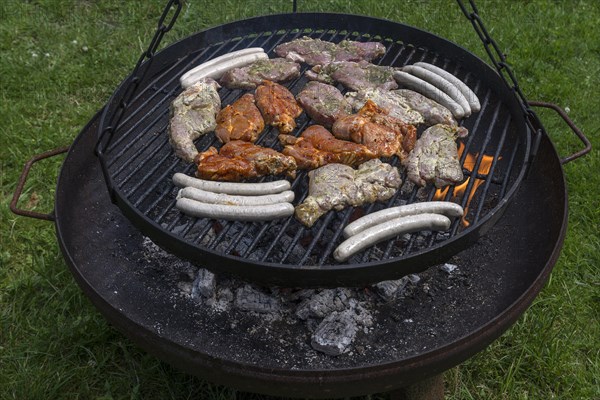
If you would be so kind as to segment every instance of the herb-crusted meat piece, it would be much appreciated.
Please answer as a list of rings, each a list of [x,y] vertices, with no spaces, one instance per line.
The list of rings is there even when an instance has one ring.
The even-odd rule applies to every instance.
[[[386,49],[384,45],[378,42],[360,42],[348,40],[344,40],[337,44],[330,42],[311,38],[307,36],[278,45],[275,49],[275,53],[279,56],[298,62],[304,62],[312,66],[319,65],[323,65],[337,61],[359,61],[363,60],[370,61],[375,59],[385,54]]]
[[[451,112],[445,107],[433,100],[417,92],[407,89],[400,89],[389,92],[393,95],[395,95],[402,99],[407,105],[409,107],[422,115],[425,125],[430,126],[438,124],[444,124],[452,126],[457,126],[458,124]]]
[[[198,82],[183,91],[170,105],[170,118],[168,130],[169,137],[169,141],[176,155],[186,161],[193,162],[198,153],[193,141],[207,133],[214,130],[216,126],[216,116],[220,109],[221,103],[217,90],[219,86],[216,81],[210,79],[206,79]]]
[[[344,61],[339,62],[335,62],[322,66],[317,66],[304,74],[308,79],[331,84],[335,82],[341,83],[346,89],[357,91],[376,88],[387,90],[397,89],[398,85],[393,76],[395,70],[393,67],[376,65],[365,61],[356,62]]]
[[[247,66],[239,68],[235,68],[228,71],[221,77],[220,82],[223,86],[232,89],[253,89],[260,85],[265,79],[274,82],[284,82],[300,77],[300,64],[283,58],[273,58],[275,59],[259,60]]]
[[[303,107],[305,111],[315,122],[328,128],[330,128],[337,119],[343,116],[348,115],[352,112],[351,106],[338,89],[334,86],[314,81],[310,81],[296,97],[299,104]]]
[[[388,114],[393,117],[403,121],[408,124],[417,125],[424,123],[424,118],[422,114],[411,107],[405,98],[396,94],[397,91],[392,91],[379,88],[368,88],[370,89],[361,90],[357,92],[348,92],[345,96],[349,103],[351,103],[354,111],[358,111],[364,106],[367,100],[371,100],[381,108],[387,110]]]
[[[341,210],[349,206],[359,206],[377,201],[384,201],[392,197],[402,183],[398,169],[389,164],[383,163],[378,159],[374,159],[361,164],[356,171],[347,165],[337,164],[329,164],[309,172],[309,194],[302,204],[296,207],[295,216],[303,224],[310,227],[323,215],[331,209]]]
[[[420,186],[425,186],[428,182],[432,182],[439,188],[451,184],[455,184],[461,182],[464,178],[459,160],[456,140],[461,134],[461,130],[457,127],[442,124],[438,124],[426,129],[418,140],[413,150],[409,155],[406,164],[409,181],[410,180]]]

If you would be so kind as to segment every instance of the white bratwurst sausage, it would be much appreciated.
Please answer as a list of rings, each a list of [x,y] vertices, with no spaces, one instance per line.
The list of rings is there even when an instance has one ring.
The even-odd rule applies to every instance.
[[[404,205],[385,209],[366,215],[354,221],[345,227],[342,234],[347,238],[356,234],[366,229],[392,219],[406,216],[426,213],[441,214],[450,217],[459,217],[463,216],[463,208],[459,205],[455,203],[446,201],[431,201]]]
[[[176,206],[179,210],[188,215],[201,218],[222,219],[236,221],[265,221],[288,217],[294,214],[294,208],[292,204],[287,202],[267,205],[246,206],[215,204],[209,204],[186,198],[181,198],[176,201]]]
[[[217,80],[228,70],[245,66],[261,59],[269,59],[263,48],[249,48],[225,54],[202,64],[188,71],[181,76],[180,81],[181,86],[185,89],[201,79],[208,77]]]
[[[282,192],[291,189],[291,184],[286,180],[281,180],[269,182],[257,183],[218,182],[199,179],[180,173],[175,173],[172,179],[175,185],[181,187],[194,187],[203,190],[210,191],[216,193],[223,193],[235,195],[246,195],[251,196],[273,194]]]
[[[459,119],[465,117],[465,110],[454,100],[440,89],[439,89],[422,79],[403,71],[395,71],[393,75],[397,82],[407,88],[414,90],[435,101],[449,109],[455,118]]]
[[[431,64],[423,62],[418,62],[412,65],[421,67],[429,70],[439,75],[455,85],[462,93],[468,101],[471,108],[472,112],[476,112],[480,111],[481,107],[479,100],[476,94],[461,80],[454,75],[443,69]]]
[[[206,203],[215,204],[221,204],[245,206],[267,205],[286,202],[291,203],[294,198],[294,191],[286,191],[276,194],[253,196],[248,196],[232,195],[221,193],[216,193],[199,189],[192,187],[187,187],[179,191],[177,198],[186,198]]]
[[[459,104],[465,112],[465,117],[471,116],[471,108],[468,101],[457,86],[438,74],[419,66],[411,65],[407,65],[401,69],[428,82],[444,92]]]
[[[344,261],[356,253],[379,242],[392,238],[401,234],[425,230],[445,230],[449,228],[451,224],[450,218],[442,215],[426,213],[425,214],[413,215],[397,218],[364,230],[361,232],[347,239],[339,245],[333,253],[333,257],[340,262]]]

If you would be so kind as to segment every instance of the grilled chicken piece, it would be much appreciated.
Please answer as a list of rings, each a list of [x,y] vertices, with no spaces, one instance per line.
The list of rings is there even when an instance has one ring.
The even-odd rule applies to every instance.
[[[462,131],[457,127],[442,124],[438,124],[426,129],[418,140],[413,150],[409,155],[406,164],[409,180],[420,186],[425,186],[428,182],[432,182],[439,188],[451,184],[455,184],[462,181],[464,177],[461,166],[459,162],[459,158],[456,141],[457,137],[461,137]]]
[[[300,137],[296,137],[291,135],[279,135],[280,142],[284,147],[283,154],[293,157],[295,159],[299,169],[314,169],[327,164],[334,163],[338,163],[353,166],[357,166],[366,161],[377,157],[377,155],[371,151],[365,146],[343,140],[338,140],[326,129],[319,125],[312,125],[303,131]]]
[[[297,103],[293,95],[288,89],[283,86],[273,82],[265,80],[262,85],[258,86],[255,92],[256,104],[263,116],[266,123],[277,128],[281,134],[289,134],[295,129],[296,125],[295,118],[299,117],[302,112],[302,108]]]
[[[278,175],[285,174],[294,179],[297,166],[294,158],[282,154],[270,148],[261,147],[245,141],[235,140],[229,142],[222,147],[219,154],[216,148],[211,147],[206,151],[199,154],[196,160],[198,165],[197,177],[210,180],[229,181],[241,181],[245,179],[269,175]]]
[[[273,59],[259,60],[247,66],[239,68],[235,68],[228,71],[221,77],[220,82],[223,86],[232,89],[254,89],[265,80],[276,82],[285,82],[299,77],[301,68],[298,63],[286,59],[278,58]]]
[[[308,83],[296,97],[299,104],[303,107],[305,111],[315,122],[329,129],[337,119],[343,116],[351,114],[352,109],[349,103],[337,88],[331,85],[326,84],[319,82],[313,81]]]
[[[375,158],[362,164],[355,170],[347,165],[337,164],[329,164],[308,173],[309,179],[309,196],[295,209],[295,216],[300,222],[309,227],[313,226],[317,219],[332,209],[341,210],[349,206],[359,206],[377,201],[383,201],[391,198],[400,186],[402,182],[398,169]]]
[[[220,109],[221,103],[217,90],[219,86],[216,81],[209,79],[205,79],[196,83],[185,90],[170,104],[170,118],[168,131],[169,135],[169,141],[176,155],[186,161],[193,162],[198,153],[193,141],[206,133],[214,130],[216,126],[216,116]]]
[[[330,42],[311,38],[307,36],[285,43],[279,45],[275,48],[275,52],[278,56],[299,62],[304,62],[312,66],[317,65],[322,65],[337,61],[356,61],[365,60],[370,61],[379,57],[385,54],[386,49],[384,45],[378,42],[360,42],[345,40],[337,44]]]
[[[232,104],[225,107],[216,116],[217,125],[214,133],[223,144],[233,140],[241,140],[251,142],[255,142],[259,135],[264,129],[264,121],[262,116],[255,104],[254,94],[246,93]]]
[[[340,118],[334,124],[332,130],[335,137],[346,140],[352,140],[353,142],[363,144],[379,157],[390,157],[397,154],[403,162],[414,147],[416,140],[416,128],[412,125],[405,124],[403,121],[387,115],[387,111],[379,107],[372,100],[367,100],[364,106],[355,114]]]
[[[340,62],[335,62],[322,66],[317,66],[304,74],[308,79],[330,84],[337,82],[341,84],[348,89],[356,91],[377,88],[388,90],[396,89],[399,86],[393,76],[395,69],[392,67],[375,65],[365,61],[356,62],[342,61]]]

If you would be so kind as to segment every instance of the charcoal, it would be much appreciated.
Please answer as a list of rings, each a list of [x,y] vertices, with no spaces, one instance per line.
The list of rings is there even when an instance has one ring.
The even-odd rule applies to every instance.
[[[312,336],[311,341],[311,346],[316,350],[332,356],[340,355],[346,350],[353,340],[358,330],[358,325],[353,316],[353,311],[347,310],[340,312],[333,312],[321,322]]]
[[[334,289],[325,289],[315,294],[300,304],[296,310],[296,316],[303,320],[310,318],[323,318],[335,311],[341,311],[345,309],[349,306],[349,301],[352,295],[350,289],[346,288],[336,288]]]
[[[276,313],[280,311],[281,307],[279,300],[249,285],[244,285],[236,290],[235,305],[238,309],[260,313]]]
[[[373,326],[373,316],[359,303],[354,299],[350,299],[348,306],[350,307],[342,311],[335,311],[330,314],[318,325],[311,338],[311,346],[316,350],[332,356],[339,355],[345,352],[353,341],[356,335],[361,328],[365,330]]]
[[[406,285],[410,282],[410,278],[406,277],[402,277],[401,279],[384,281],[378,283],[374,285],[376,292],[386,301],[391,301],[397,298],[403,292]]]
[[[458,267],[457,265],[448,263],[445,263],[439,268],[443,271],[449,274],[453,273]]]
[[[193,284],[192,291],[192,297],[197,299],[200,295],[205,298],[210,298],[214,297],[216,288],[216,279],[215,274],[201,267],[198,271],[197,276]]]

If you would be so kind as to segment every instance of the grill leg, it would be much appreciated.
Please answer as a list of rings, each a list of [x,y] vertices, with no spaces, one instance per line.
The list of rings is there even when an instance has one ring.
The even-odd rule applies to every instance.
[[[390,400],[444,400],[444,381],[443,374],[440,374],[409,386],[390,392]]]

